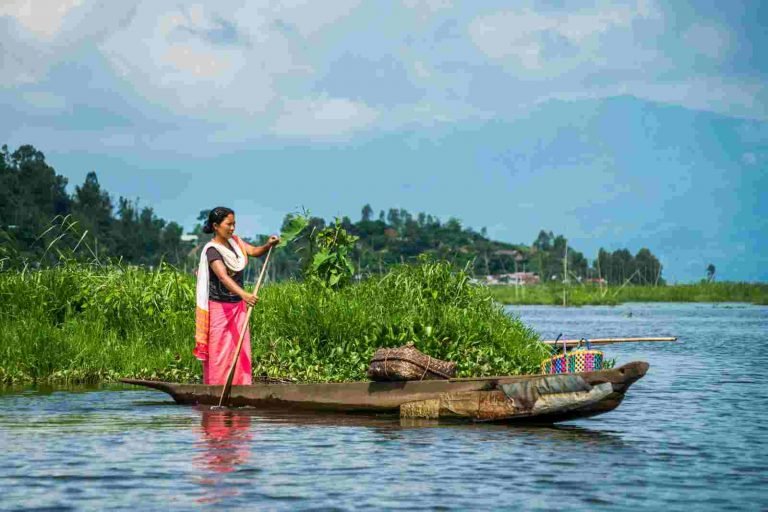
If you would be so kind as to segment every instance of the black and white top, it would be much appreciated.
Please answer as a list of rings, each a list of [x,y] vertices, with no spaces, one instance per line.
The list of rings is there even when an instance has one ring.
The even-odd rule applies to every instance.
[[[221,254],[217,248],[209,247],[206,252],[208,263],[210,269],[209,276],[209,300],[232,303],[243,300],[237,295],[229,291],[210,267],[213,262],[217,260],[223,261]],[[243,287],[244,281],[244,271],[233,272],[227,268],[230,277],[241,287]],[[239,258],[239,255],[234,251],[222,248],[222,250],[229,250]]]

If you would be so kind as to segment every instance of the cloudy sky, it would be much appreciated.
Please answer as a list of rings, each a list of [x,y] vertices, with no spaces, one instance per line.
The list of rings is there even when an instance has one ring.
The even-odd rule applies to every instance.
[[[668,280],[685,282],[703,277],[707,263],[715,263],[721,279],[768,280],[768,30],[768,2],[713,1],[514,1],[454,2],[450,0],[354,1],[297,1],[223,0],[198,2],[66,0],[0,0],[0,140],[12,148],[29,142],[45,153],[49,162],[75,186],[93,169],[111,194],[134,198],[190,228],[199,210],[223,203],[236,209],[242,234],[276,231],[284,214],[303,206],[320,216],[347,215],[356,219],[365,202],[376,210],[400,207],[458,219],[503,241],[530,243],[541,228],[565,234],[573,246],[593,257],[598,248],[649,248],[661,257]]]

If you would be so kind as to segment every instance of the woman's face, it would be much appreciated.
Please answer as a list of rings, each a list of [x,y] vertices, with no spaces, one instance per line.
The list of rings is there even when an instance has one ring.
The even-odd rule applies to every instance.
[[[214,231],[218,236],[227,240],[231,238],[234,232],[235,228],[235,219],[234,214],[230,214],[223,219],[221,223],[214,223],[213,227]]]

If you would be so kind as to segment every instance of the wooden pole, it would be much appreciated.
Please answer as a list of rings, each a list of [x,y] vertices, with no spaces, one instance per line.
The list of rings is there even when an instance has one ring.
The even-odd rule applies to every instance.
[[[563,307],[567,307],[566,291],[566,287],[569,283],[567,271],[568,252],[567,239],[565,241],[565,248],[563,262]]]
[[[633,338],[590,338],[588,343],[595,345],[601,345],[617,343],[628,343],[651,342],[670,342],[677,341],[677,337],[635,337]],[[557,341],[553,340],[543,340],[542,343],[549,345],[560,345],[564,343],[568,346],[577,346],[583,340],[573,339],[561,339]]]
[[[240,355],[245,334],[248,329],[249,319],[254,306],[248,306],[245,320],[240,331],[239,340],[236,349],[220,399],[218,406],[222,407],[224,402],[228,400],[231,390],[234,373]],[[273,246],[270,246],[253,293],[257,298],[270,257]]]

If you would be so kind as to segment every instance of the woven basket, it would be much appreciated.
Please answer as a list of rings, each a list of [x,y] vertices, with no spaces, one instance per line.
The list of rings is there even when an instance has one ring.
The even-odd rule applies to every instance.
[[[376,351],[369,366],[367,374],[370,379],[376,381],[397,381],[449,379],[456,375],[456,363],[439,360],[426,355],[415,348],[412,343],[403,346],[396,348],[381,348]]]
[[[541,364],[541,373],[547,374],[564,373],[575,373],[601,370],[603,361],[603,352],[598,350],[576,350],[570,352],[565,355],[561,354],[544,360]]]
[[[541,364],[541,373],[546,374],[573,373],[587,372],[601,370],[603,366],[603,352],[598,350],[592,350],[588,341],[585,339],[587,350],[578,349],[567,352],[567,348],[564,344],[564,353],[545,359]]]

